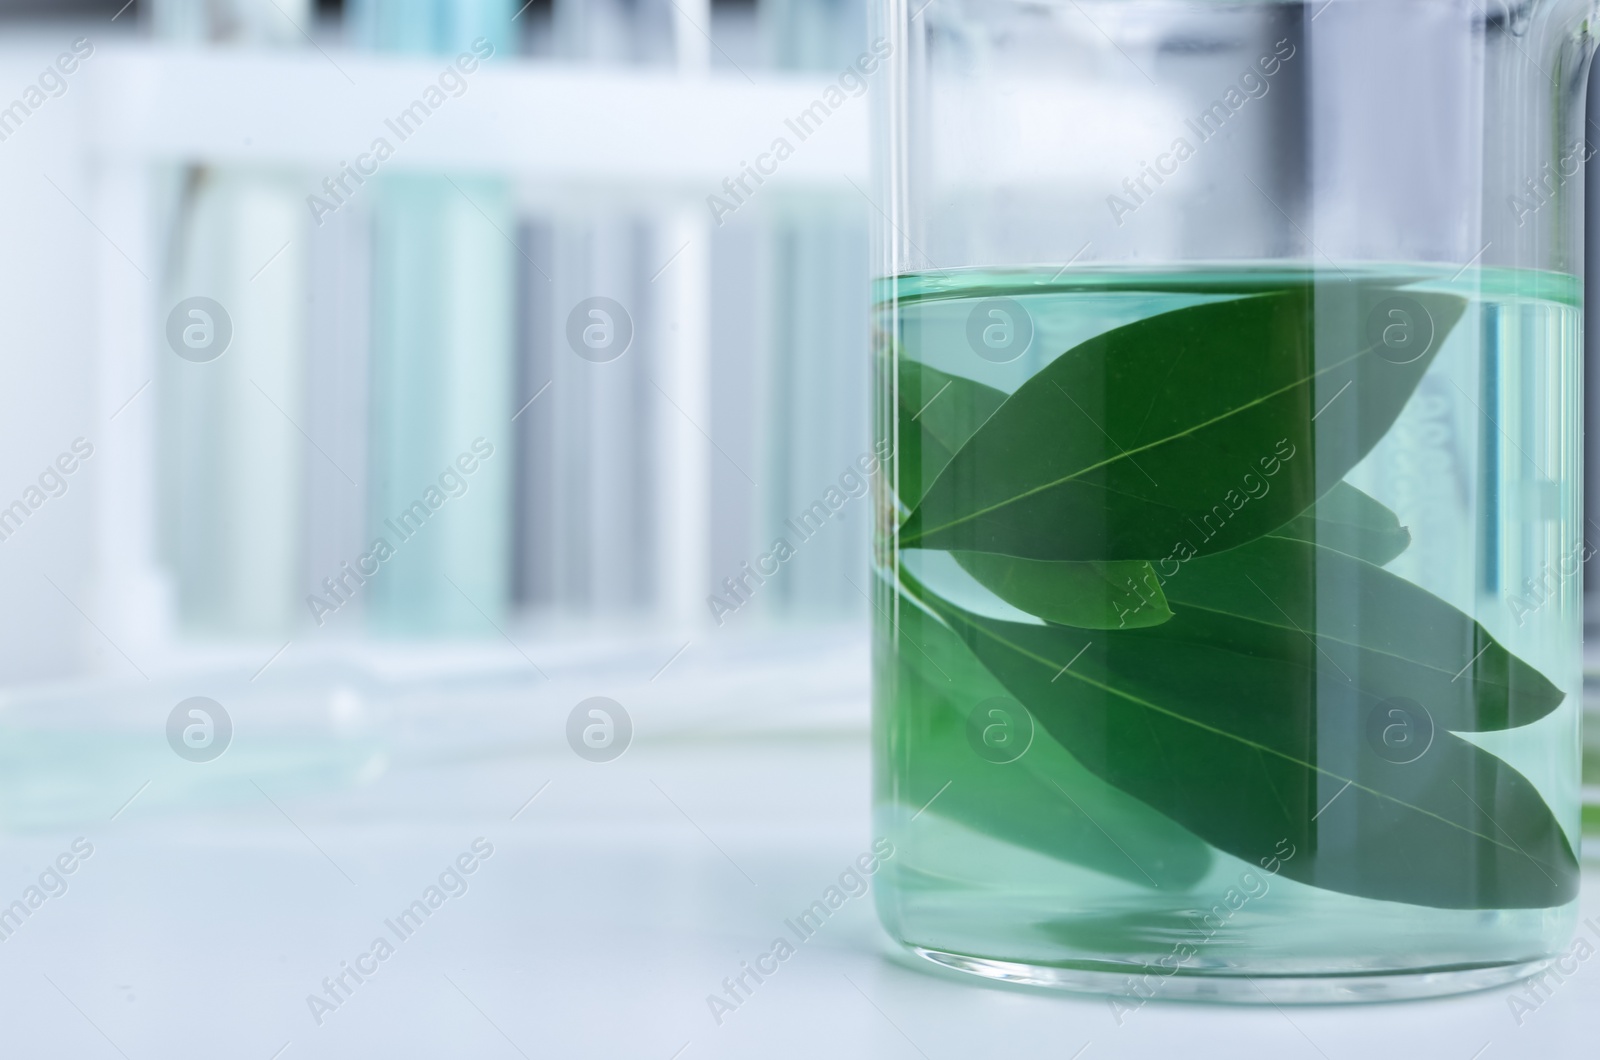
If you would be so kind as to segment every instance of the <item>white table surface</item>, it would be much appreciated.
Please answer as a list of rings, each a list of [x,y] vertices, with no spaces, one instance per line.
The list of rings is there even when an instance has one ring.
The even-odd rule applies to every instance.
[[[0,904],[11,902],[79,835],[94,845],[62,896],[49,900],[0,945],[0,1057],[166,1058],[439,1057],[834,1058],[1083,1057],[1563,1058],[1594,1056],[1600,1035],[1600,959],[1589,960],[1519,1025],[1504,989],[1448,999],[1356,1007],[1222,1007],[1156,1001],[1117,1024],[1107,1000],[986,984],[902,955],[886,939],[867,899],[853,901],[719,1027],[705,1001],[869,844],[866,647],[856,631],[728,637],[690,647],[653,681],[649,676],[678,646],[664,639],[623,651],[531,646],[549,681],[507,651],[486,648],[451,672],[422,670],[402,651],[362,666],[313,658],[249,684],[250,666],[216,665],[133,689],[109,685],[9,695],[0,712],[10,743]],[[477,836],[494,844],[462,895],[449,900],[319,1027],[305,998],[356,956]],[[171,703],[190,693],[227,702],[237,730],[228,752],[212,764],[185,763],[166,749],[162,727]],[[637,726],[633,745],[614,763],[586,763],[565,745],[564,719],[577,700],[601,693],[624,702]],[[1600,917],[1600,873],[1584,872],[1583,914]]]

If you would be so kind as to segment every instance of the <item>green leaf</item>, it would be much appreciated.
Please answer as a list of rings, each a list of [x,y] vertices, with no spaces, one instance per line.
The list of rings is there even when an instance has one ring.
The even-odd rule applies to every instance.
[[[950,374],[903,357],[899,360],[900,406],[921,428],[952,453],[959,450],[1006,400],[1007,396],[1004,392],[967,378]]]
[[[1328,547],[1271,535],[1227,552],[1190,560],[1162,584],[1179,618],[1166,633],[1227,651],[1298,664],[1310,672],[1322,669],[1338,687],[1318,689],[1318,696],[1348,699],[1357,686],[1381,698],[1404,697],[1422,705],[1437,726],[1457,732],[1501,730],[1535,721],[1556,709],[1565,694],[1533,668],[1509,652],[1468,615],[1416,585],[1373,564]]]
[[[1081,564],[1020,561],[986,553],[955,553],[956,560],[980,582],[1015,607],[1048,620],[1086,628],[1143,627],[1165,621],[1171,615],[1147,561],[1093,561]],[[1002,391],[901,358],[899,364],[900,490],[908,509],[962,447],[1007,399]]]
[[[1548,908],[1568,903],[1577,896],[1578,865],[1566,835],[1532,784],[1505,762],[1441,728],[1414,761],[1394,762],[1372,736],[1374,712],[1388,709],[1381,696],[1342,681],[1329,667],[1318,668],[1170,635],[1186,616],[1150,630],[1107,632],[1015,623],[974,615],[943,601],[903,573],[906,587],[945,620],[993,675],[1074,758],[1102,779],[1160,811],[1219,849],[1255,865],[1287,840],[1297,851],[1281,864],[1283,874],[1307,884],[1367,898],[1460,909]]]
[[[1173,554],[1184,541],[1199,554],[1221,551],[1262,535],[1301,514],[1365,455],[1391,425],[1467,304],[1460,297],[1424,292],[1399,292],[1390,284],[1336,280],[1183,308],[1113,329],[1067,351],[1028,380],[973,434],[932,484],[900,529],[901,547],[990,552],[1042,560],[1156,559]],[[1431,340],[1404,364],[1382,340],[1388,298],[1405,297]]]
[[[1409,530],[1401,525],[1393,512],[1363,492],[1340,481],[1309,509],[1269,535],[1310,542],[1382,566],[1406,550],[1411,540]]]
[[[1007,693],[949,628],[915,605],[900,608],[897,636],[880,622],[876,693],[896,706],[876,712],[892,726],[878,753],[895,756],[894,767],[877,771],[879,801],[900,799],[912,814],[922,809],[1008,843],[1143,886],[1180,890],[1202,879],[1211,866],[1211,851],[1204,843],[1143,803],[1107,785],[1040,731],[1018,760],[1000,765],[980,757],[965,737],[969,714]]]
[[[1020,610],[1055,623],[1089,629],[1143,628],[1158,625],[1173,617],[1152,566],[1147,561],[1097,561],[1075,562],[1029,560],[987,553],[957,551],[951,555],[973,577],[1000,598]]]
[[[958,450],[1007,399],[1007,394],[983,384],[928,367],[902,356],[898,360],[898,450],[901,499],[908,509],[913,507]]]

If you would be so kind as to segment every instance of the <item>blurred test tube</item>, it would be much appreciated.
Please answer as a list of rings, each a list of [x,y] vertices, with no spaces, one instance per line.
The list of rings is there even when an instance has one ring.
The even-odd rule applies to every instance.
[[[373,540],[384,539],[395,552],[362,593],[373,628],[394,634],[492,633],[485,622],[502,623],[510,590],[509,528],[512,445],[513,308],[515,216],[506,180],[467,173],[405,172],[402,143],[395,135],[396,166],[372,181],[372,291],[369,498],[368,526]],[[381,51],[440,56],[440,69],[461,53],[491,54],[477,69],[512,60],[515,9],[508,0],[360,0],[351,11],[355,36],[364,45]],[[449,106],[429,108],[426,83],[416,85],[427,122],[450,121]],[[414,107],[411,99],[395,100],[394,114]]]

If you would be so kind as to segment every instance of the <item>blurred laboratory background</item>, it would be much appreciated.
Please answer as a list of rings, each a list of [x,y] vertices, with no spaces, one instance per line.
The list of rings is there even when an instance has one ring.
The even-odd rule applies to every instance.
[[[482,1055],[679,1052],[707,1027],[703,988],[727,974],[728,940],[706,917],[760,934],[869,845],[867,576],[871,507],[859,469],[869,449],[869,99],[860,75],[841,76],[866,48],[866,0],[0,0],[0,853],[0,983],[18,1003],[0,1040],[5,1055]],[[358,1017],[307,1011],[307,992],[352,952],[476,839],[498,852],[441,929],[431,928]],[[627,959],[648,1000],[598,1024],[584,992],[647,936],[655,962]],[[77,836],[95,859],[49,907],[3,912]],[[838,940],[871,950],[871,905],[859,902]],[[871,1048],[881,1035],[845,1020],[826,1030]]]
[[[0,398],[0,568],[0,685],[78,677],[141,678],[150,669],[287,648],[284,658],[372,643],[448,649],[466,639],[583,638],[800,627],[864,628],[869,504],[851,498],[770,577],[747,571],[869,448],[869,226],[878,216],[869,174],[867,79],[846,72],[869,43],[865,0],[0,0],[0,175],[9,223],[0,269],[0,331],[7,381]],[[197,297],[220,309],[214,359],[179,349]],[[1083,100],[1084,131],[1103,138],[1138,120],[1135,103]],[[445,474],[440,517],[423,534],[396,520]],[[471,472],[449,471],[478,438],[494,453]],[[95,455],[38,483],[78,439]],[[1188,65],[1229,62],[1189,48],[1169,58]],[[1086,211],[1100,209],[1099,187],[1067,194]],[[1270,129],[1247,141],[1250,151],[1272,153]],[[1062,261],[1086,249],[1061,235]]]
[[[0,115],[0,176],[10,214],[0,299],[7,382],[0,400],[0,492],[24,505],[2,527],[0,677],[9,685],[91,673],[122,676],[239,644],[492,638],[511,626],[560,634],[779,622],[863,624],[869,505],[851,501],[765,585],[742,572],[868,448],[868,102],[852,95],[802,142],[785,126],[865,48],[865,0],[718,2],[703,0],[137,0],[133,3],[0,3],[0,93],[21,103]],[[220,306],[225,356],[173,356],[195,297]],[[22,494],[77,438],[94,452],[34,509]],[[403,544],[387,527],[436,485],[444,516]],[[779,135],[800,146],[768,183],[752,166]],[[602,338],[621,350],[574,357],[569,323]],[[47,76],[34,106],[26,90],[75,47],[74,71]],[[451,470],[476,441],[494,454],[470,472]],[[371,546],[381,536],[396,548],[375,577]]]

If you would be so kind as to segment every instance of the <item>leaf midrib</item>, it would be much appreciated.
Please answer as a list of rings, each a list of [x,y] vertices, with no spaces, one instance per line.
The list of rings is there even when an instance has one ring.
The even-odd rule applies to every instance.
[[[1322,375],[1332,372],[1369,354],[1376,346],[1370,345],[1359,350],[1346,359],[1331,364],[1289,384],[1176,433],[1131,449],[1123,449],[1116,455],[1079,469],[1061,478],[1041,484],[936,527],[926,528],[909,540],[914,542],[970,521],[1020,501],[1035,494],[1052,489],[1072,481],[1085,474],[1113,464],[1118,461],[1179,440],[1249,409],[1303,386]],[[959,451],[939,474],[940,479],[960,456]],[[934,485],[930,485],[927,493],[931,493]],[[919,506],[926,501],[926,492]],[[909,543],[903,539],[902,546]]]
[[[1326,640],[1333,643],[1412,664],[1440,674],[1447,672],[1443,668],[1422,660],[1414,659],[1375,647],[1354,642],[1323,633],[1320,629],[1314,632],[1297,627],[1234,612],[1202,606],[1169,595],[1167,599],[1187,610],[1191,609],[1282,630],[1293,631],[1304,635]],[[1474,675],[1472,680],[1478,684],[1509,691],[1509,686],[1481,679]],[[1495,646],[1500,647],[1496,640]]]

